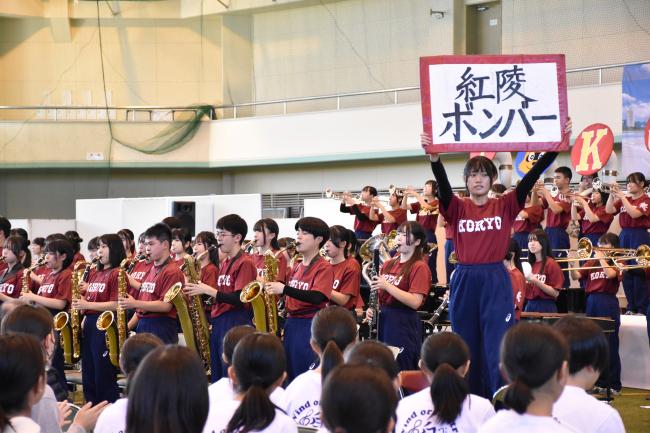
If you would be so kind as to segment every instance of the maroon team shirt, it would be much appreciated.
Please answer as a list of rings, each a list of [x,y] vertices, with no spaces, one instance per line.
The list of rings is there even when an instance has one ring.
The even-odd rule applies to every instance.
[[[512,285],[513,291],[515,312],[516,320],[519,321],[523,307],[525,297],[526,287],[526,283],[525,276],[516,268],[508,269],[508,270]]]
[[[582,235],[598,233],[606,233],[613,219],[614,215],[606,213],[606,205],[599,206],[597,207],[590,203],[589,202],[590,209],[599,217],[599,221],[593,223],[589,221],[585,214],[584,210],[581,209],[577,212],[581,219],[580,222]]]
[[[438,213],[427,209],[424,209],[418,201],[414,203],[410,204],[411,209],[409,210],[413,214],[417,214],[416,221],[422,225],[425,230],[431,231],[435,231],[437,224],[437,217]],[[437,207],[438,205],[438,201],[434,200],[428,203],[430,206]]]
[[[353,310],[358,304],[357,298],[359,297],[361,272],[359,263],[353,258],[346,258],[343,262],[336,264],[331,264],[334,279],[333,281],[332,290],[347,295],[351,296],[343,307],[349,310]],[[330,300],[329,305],[339,305],[331,301]]]
[[[0,273],[8,268],[8,265],[3,261],[4,262],[0,262]],[[0,246],[0,256],[2,256],[3,249],[4,248]]]
[[[432,276],[428,266],[424,261],[420,260],[415,261],[412,266],[408,275],[400,275],[406,264],[399,262],[399,258],[395,258],[385,263],[382,267],[380,274],[385,278],[387,282],[397,287],[403,291],[416,294],[421,294],[424,296],[422,300],[423,304],[430,290]],[[383,306],[388,306],[407,307],[396,299],[386,291],[380,289],[379,294],[379,303]]]
[[[452,225],[446,222],[445,223],[444,227],[445,231],[445,239],[448,240],[453,240],[454,236],[454,229]]]
[[[544,214],[542,206],[538,205],[534,205],[532,206],[526,207],[522,210],[528,214],[527,218],[523,218],[518,215],[515,219],[513,226],[513,233],[528,233],[538,228],[540,223],[543,219]]]
[[[353,206],[347,207],[354,216],[352,209],[356,208],[369,219],[362,220],[355,216],[354,225],[354,231],[364,231],[370,233],[374,230],[378,223],[379,222],[370,220],[369,217],[370,207],[364,204],[354,204]]]
[[[378,216],[378,221],[381,225],[381,232],[385,234],[389,234],[392,230],[396,230],[400,225],[407,220],[407,213],[405,209],[397,208],[399,209],[392,209],[387,211],[396,221],[393,223],[384,222],[384,216],[382,212]]]
[[[558,193],[558,195],[552,199],[562,207],[562,212],[558,214],[549,209],[546,216],[546,228],[559,228],[566,229],[571,219],[571,199],[562,193]],[[546,210],[549,206],[545,198],[542,198],[542,207]]]
[[[72,271],[76,265],[77,263],[86,261],[85,257],[80,253],[78,252],[74,254],[73,259],[71,263],[68,268],[68,269]]]
[[[512,224],[521,209],[514,190],[496,198],[490,198],[485,204],[480,206],[468,199],[462,199],[453,194],[448,209],[441,209],[442,215],[449,224],[455,228],[453,240],[459,263],[466,264],[501,263],[508,249]]]
[[[614,203],[616,210],[619,211],[619,221],[621,228],[650,228],[650,197],[644,194],[636,199],[628,198],[628,201],[640,211],[642,212],[642,216],[635,219],[630,216],[620,200],[616,200]]]
[[[93,302],[104,302],[117,301],[118,297],[118,279],[119,269],[113,268],[114,269],[98,270],[93,272],[89,278],[88,285],[86,289],[85,297],[86,301]],[[90,310],[86,310],[84,314],[98,314],[102,311]]]
[[[286,276],[288,268],[287,260],[283,253],[275,256],[278,261],[278,274],[275,281],[282,282],[286,282]],[[264,255],[256,251],[250,256],[255,264],[256,270],[256,274],[258,277],[262,277],[264,268]],[[279,250],[272,250],[275,255]]]
[[[334,280],[332,267],[323,257],[317,256],[308,267],[305,263],[296,264],[289,275],[287,285],[300,290],[313,290],[321,292],[326,296],[327,300],[319,304],[313,304],[306,302],[287,296],[285,302],[287,311],[290,318],[310,318],[314,316],[318,310],[326,307],[328,302],[333,285]]]
[[[250,256],[241,251],[238,255],[233,258],[228,258],[220,264],[216,288],[220,292],[224,294],[230,294],[242,290],[247,284],[256,279],[257,271],[254,263]],[[215,318],[229,311],[241,310],[243,308],[248,308],[247,304],[243,307],[217,301],[213,305],[210,317]]]
[[[184,277],[182,272],[176,264],[171,259],[159,266],[153,265],[143,279],[138,295],[138,300],[145,301],[162,301],[166,293],[174,284],[179,283],[184,284]],[[136,309],[136,313],[139,318],[148,318],[165,317],[176,318],[177,314],[176,310],[173,306],[170,311],[165,313],[152,312]]]
[[[22,268],[12,275],[8,275],[7,269],[0,272],[0,293],[13,298],[19,298],[22,288],[22,280],[24,273],[27,269]],[[29,279],[30,286],[31,288],[31,279]]]
[[[57,272],[50,271],[50,273],[44,276],[43,281],[36,294],[47,298],[63,300],[69,305],[71,301],[71,277],[72,273],[68,267]]]
[[[542,262],[540,261],[532,264],[532,275],[539,278],[537,279],[557,290],[561,290],[564,283],[564,278],[562,270],[557,262],[553,258],[547,257],[544,273],[541,273]],[[526,288],[526,299],[531,300],[541,300],[539,299],[555,300],[554,297],[544,292],[537,286],[531,283],[527,283]]]
[[[619,286],[621,279],[621,274],[617,272],[617,277],[608,279],[604,270],[602,269],[585,269],[579,271],[580,275],[580,281],[584,282],[585,293],[602,293],[614,295],[618,292]],[[601,266],[599,260],[589,260],[582,266],[589,267]]]
[[[217,285],[217,280],[219,271],[217,267],[214,263],[210,262],[205,266],[201,268],[200,277],[200,281],[205,284],[216,289]]]
[[[129,275],[134,279],[140,283],[144,280],[149,271],[153,266],[153,262],[148,262],[143,260],[137,262]],[[129,294],[137,299],[139,290],[129,285]]]

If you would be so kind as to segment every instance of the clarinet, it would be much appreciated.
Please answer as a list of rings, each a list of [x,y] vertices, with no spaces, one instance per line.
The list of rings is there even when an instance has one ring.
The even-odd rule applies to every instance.
[[[436,324],[440,318],[440,317],[449,304],[449,300],[448,297],[445,297],[438,308],[435,310],[432,316],[427,322],[432,325]]]
[[[368,304],[368,309],[373,311],[372,317],[367,321],[369,329],[369,339],[378,339],[378,320],[379,310],[378,289],[371,289]],[[379,276],[380,258],[379,250],[375,249],[373,252],[373,261],[368,263],[364,266],[362,274],[369,285],[371,286],[374,277]]]

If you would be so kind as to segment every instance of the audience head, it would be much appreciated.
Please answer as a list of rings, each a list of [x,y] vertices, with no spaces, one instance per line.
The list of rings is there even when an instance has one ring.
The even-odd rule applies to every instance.
[[[553,326],[568,342],[570,352],[569,361],[569,374],[574,375],[584,370],[591,374],[593,380],[592,387],[598,378],[601,372],[605,370],[608,364],[609,354],[609,347],[608,342],[600,326],[587,318],[580,318],[572,315],[566,316],[556,322]]]
[[[345,363],[351,365],[368,365],[378,367],[384,371],[391,380],[396,392],[400,386],[399,372],[400,370],[392,350],[385,344],[375,340],[364,340],[350,347],[345,353]]]
[[[45,366],[42,347],[35,337],[28,335],[2,335],[0,339],[0,431],[5,431],[6,426],[11,426],[10,418],[17,415],[29,416],[31,408],[41,399],[46,385]]]
[[[129,378],[134,374],[137,368],[145,357],[154,350],[164,346],[164,344],[160,338],[153,334],[147,333],[140,333],[128,338],[124,343],[119,362],[121,371]]]
[[[37,338],[42,344],[48,361],[53,354],[56,348],[56,343],[53,331],[53,317],[49,310],[42,306],[38,305],[26,304],[22,302],[17,305],[6,314],[1,323],[0,330],[0,335],[26,334]]]
[[[321,418],[325,427],[331,432],[360,433],[387,433],[392,431],[398,399],[390,379],[382,369],[369,365],[341,365],[332,371],[325,381],[323,386],[320,404],[321,410]]]
[[[330,306],[321,310],[314,316],[311,326],[311,342],[312,349],[321,357],[321,372],[323,379],[336,366],[343,363],[343,352],[348,346],[356,341],[357,337],[357,327],[356,322],[351,313],[343,307],[337,306]]]
[[[246,336],[237,344],[232,359],[232,365],[227,371],[237,393],[243,395],[243,399],[228,424],[226,431],[231,432],[246,432],[262,430],[269,426],[275,418],[275,406],[270,399],[270,393],[286,379],[286,361],[284,347],[278,338],[274,335],[266,333],[254,333]]]
[[[470,355],[468,346],[459,335],[451,332],[441,332],[429,336],[422,345],[420,367],[431,381],[430,392],[434,408],[433,415],[437,416],[441,421],[450,424],[455,421],[462,411],[463,402],[469,394],[469,387],[464,377],[469,367]]]
[[[547,325],[523,322],[516,325],[508,330],[502,340],[500,354],[502,372],[510,383],[504,398],[505,405],[521,414],[526,412],[528,407],[538,396],[543,394],[555,401],[561,394],[567,379],[568,371],[569,348],[566,341],[559,332]]]
[[[126,433],[143,433],[147,432],[166,433],[201,433],[207,418],[209,406],[208,395],[208,384],[202,363],[195,351],[186,347],[176,346],[167,346],[158,348],[146,355],[133,376],[130,385],[126,422]]]
[[[225,335],[223,341],[223,347],[222,360],[225,364],[230,365],[232,361],[233,354],[238,343],[245,337],[256,332],[255,328],[249,325],[241,325],[231,328]]]

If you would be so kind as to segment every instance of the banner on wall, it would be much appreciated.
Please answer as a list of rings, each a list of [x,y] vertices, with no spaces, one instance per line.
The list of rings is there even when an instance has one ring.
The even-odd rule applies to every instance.
[[[628,65],[624,67],[622,86],[622,129],[623,133],[622,140],[622,172],[626,174],[633,172],[643,172],[647,178],[650,174],[650,148],[648,144],[648,123],[650,119],[650,63],[636,65]]]
[[[420,77],[423,123],[424,131],[432,136],[432,151],[440,152],[525,151],[559,151],[568,149],[568,143],[562,146],[562,131],[567,119],[566,77],[564,55],[477,55],[473,56],[440,56],[424,57],[420,59]]]

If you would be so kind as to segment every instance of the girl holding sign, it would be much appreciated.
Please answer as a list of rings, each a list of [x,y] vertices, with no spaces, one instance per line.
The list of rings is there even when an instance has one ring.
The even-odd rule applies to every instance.
[[[493,162],[487,158],[480,156],[469,159],[464,169],[463,176],[470,195],[469,199],[461,199],[454,195],[445,170],[439,155],[427,150],[432,143],[431,135],[422,134],[422,145],[430,155],[431,167],[438,184],[438,194],[441,214],[454,228],[454,243],[459,263],[450,282],[451,295],[449,308],[452,327],[468,344],[472,358],[472,368],[469,375],[471,392],[489,398],[502,382],[499,372],[499,345],[504,334],[514,323],[514,302],[510,278],[502,262],[508,249],[511,229],[515,219],[524,206],[528,194],[541,174],[547,169],[557,156],[556,152],[546,152],[524,177],[514,190],[496,198],[489,198],[488,194],[499,173]],[[570,137],[571,124],[569,120],[566,127],[563,142]]]

